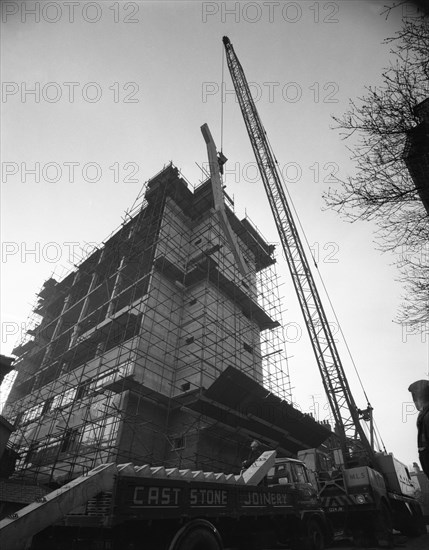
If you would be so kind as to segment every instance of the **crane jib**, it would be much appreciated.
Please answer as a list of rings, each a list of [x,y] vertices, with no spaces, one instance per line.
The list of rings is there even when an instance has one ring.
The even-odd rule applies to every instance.
[[[268,141],[249,88],[244,71],[229,39],[226,35],[223,39],[229,70],[249,137],[280,238],[294,286],[309,335],[318,366],[336,425],[336,429],[342,441],[343,452],[346,459],[357,452],[363,452],[369,459],[373,459],[374,453],[360,422],[358,409],[353,398],[329,323],[312,274],[276,165],[277,163]]]

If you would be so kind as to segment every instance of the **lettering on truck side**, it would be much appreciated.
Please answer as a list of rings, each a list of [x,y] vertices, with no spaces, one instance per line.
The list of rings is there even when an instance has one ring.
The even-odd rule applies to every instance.
[[[178,507],[182,496],[182,488],[177,488],[150,486],[138,486],[134,488],[133,501],[134,507]],[[191,507],[207,506],[220,507],[226,507],[228,499],[226,490],[198,488],[194,488],[189,491],[189,503]]]
[[[367,479],[366,472],[362,472],[364,471],[361,472],[348,475],[350,479],[355,480],[365,480]]]
[[[195,488],[197,489],[191,489],[190,494],[190,506],[227,506],[227,490],[203,489]]]
[[[186,488],[159,486],[136,486],[133,493],[132,502],[133,508],[177,508],[187,504],[191,508],[207,507],[208,508],[225,508],[230,504],[229,499],[231,497],[235,500],[232,493],[230,496],[228,490],[202,487]],[[262,508],[266,507],[283,508],[293,506],[293,498],[291,494],[281,492],[240,491],[237,503],[239,507],[248,508],[257,507]]]
[[[269,493],[249,492],[244,494],[242,500],[242,506],[259,507],[263,507],[268,505],[275,506],[290,506],[291,502],[290,495],[283,493]]]
[[[160,506],[177,507],[179,503],[179,496],[181,492],[181,488],[159,487],[143,487],[139,486],[134,488],[133,504],[137,506],[147,507]]]

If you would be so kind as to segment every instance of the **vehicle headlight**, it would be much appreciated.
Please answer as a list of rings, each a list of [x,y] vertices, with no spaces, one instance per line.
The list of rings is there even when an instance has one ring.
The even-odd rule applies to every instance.
[[[356,501],[358,504],[362,504],[366,503],[366,499],[364,495],[360,494],[356,496]]]

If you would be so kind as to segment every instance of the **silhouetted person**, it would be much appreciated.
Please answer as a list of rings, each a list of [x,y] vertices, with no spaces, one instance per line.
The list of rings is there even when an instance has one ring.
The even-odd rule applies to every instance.
[[[413,400],[419,413],[417,420],[418,440],[418,445],[419,457],[423,472],[424,472],[429,479],[429,380],[419,380],[410,385],[408,389],[412,394]]]
[[[262,446],[260,442],[256,440],[254,440],[250,445],[250,450],[248,458],[242,462],[242,470],[244,470],[250,467],[253,463],[262,453]]]

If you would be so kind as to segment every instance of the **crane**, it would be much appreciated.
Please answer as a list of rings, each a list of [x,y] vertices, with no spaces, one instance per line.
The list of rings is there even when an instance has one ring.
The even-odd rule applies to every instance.
[[[360,420],[369,420],[372,427],[372,408],[369,404],[364,411],[358,409],[351,391],[323,305],[312,274],[304,249],[277,167],[276,161],[250,91],[245,74],[228,37],[224,36],[223,41],[229,70],[264,186],[275,221],[299,303],[303,315],[324,387],[335,422],[335,430],[339,438],[345,466],[351,465],[359,458],[363,458],[371,465],[375,460],[372,437],[369,442]]]

